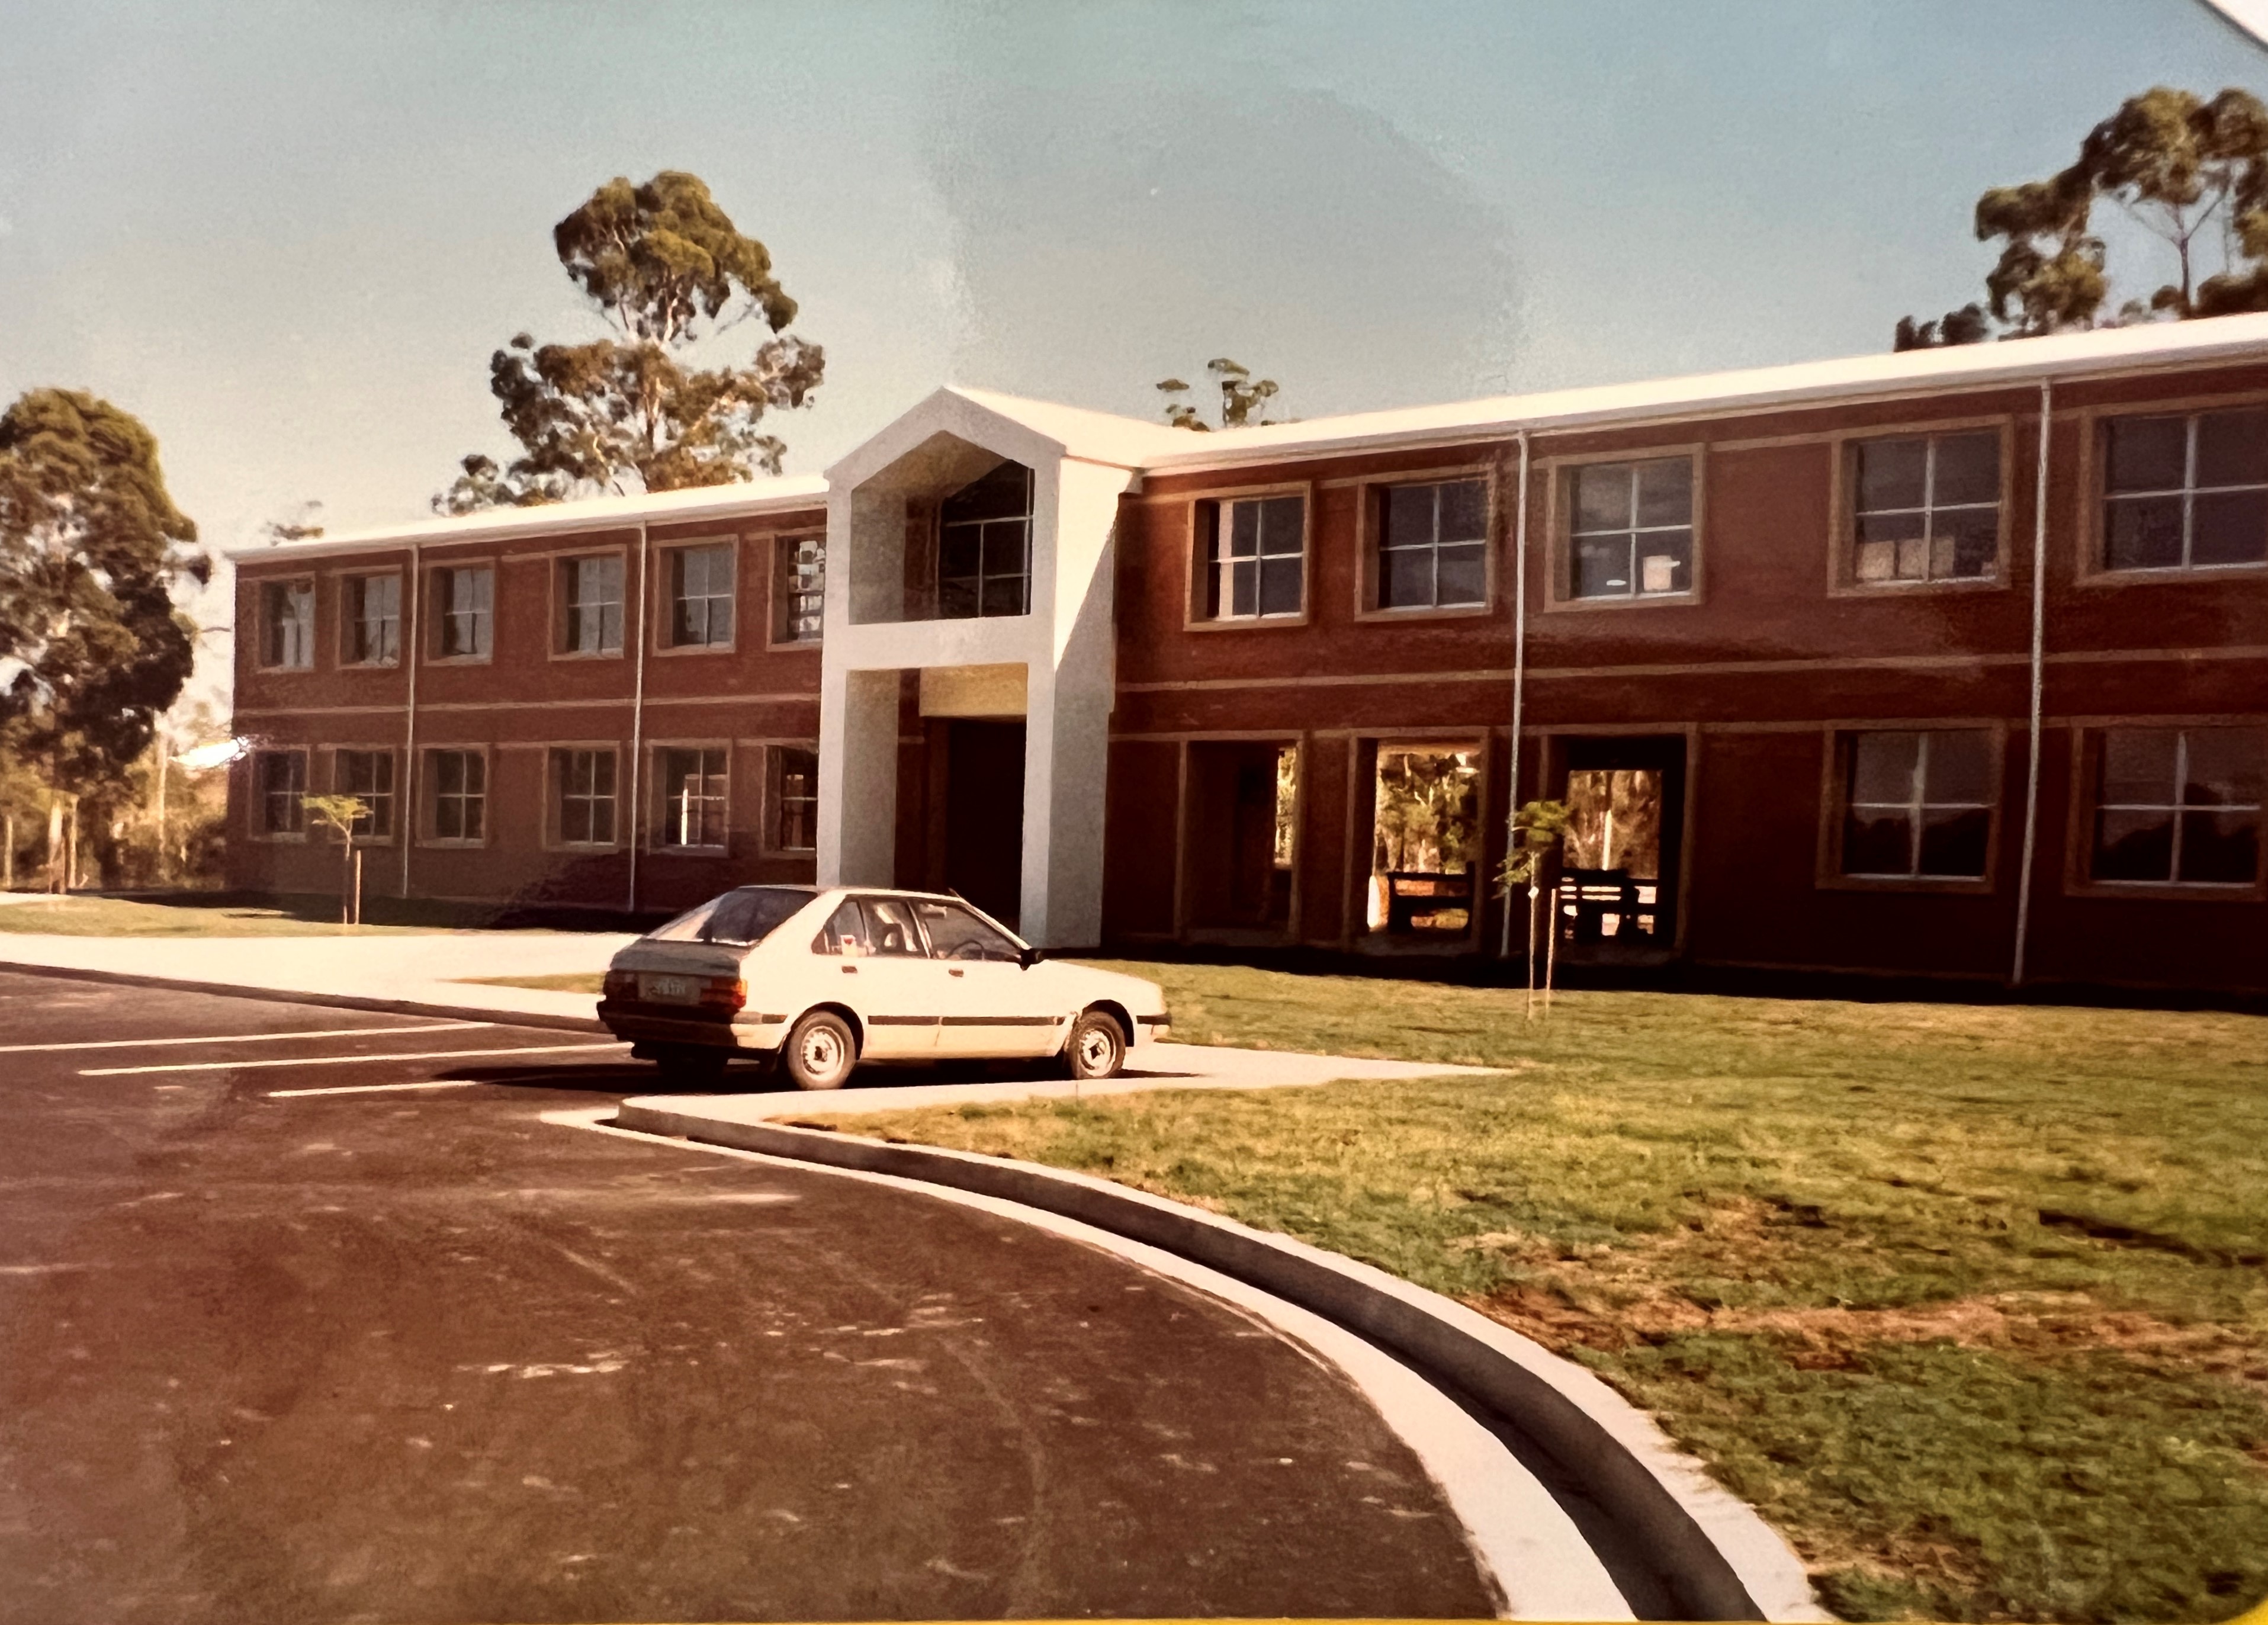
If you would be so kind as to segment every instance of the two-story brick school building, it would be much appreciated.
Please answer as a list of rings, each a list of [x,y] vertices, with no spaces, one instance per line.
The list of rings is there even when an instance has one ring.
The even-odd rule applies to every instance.
[[[1425,954],[1524,952],[1527,913],[1489,893],[1514,805],[1541,796],[1572,805],[1558,951],[1568,959],[2268,991],[2268,317],[2237,317],[1312,421],[1207,435],[975,391],[939,390],[819,477],[505,511],[238,554],[237,730],[255,743],[232,782],[232,880],[263,891],[331,890],[338,856],[309,833],[299,796],[335,788],[366,800],[366,885],[405,895],[663,910],[751,879],[954,886],[1048,945],[1202,942]]]

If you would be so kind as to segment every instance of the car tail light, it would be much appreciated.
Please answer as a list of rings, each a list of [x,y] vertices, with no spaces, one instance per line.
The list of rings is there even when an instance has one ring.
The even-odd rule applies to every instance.
[[[634,1001],[639,989],[636,972],[610,970],[605,974],[602,984],[602,997],[611,1000],[622,999]]]
[[[703,984],[699,1002],[705,1007],[720,1008],[736,1012],[744,1008],[747,1001],[747,984],[745,980],[718,976],[708,978]]]

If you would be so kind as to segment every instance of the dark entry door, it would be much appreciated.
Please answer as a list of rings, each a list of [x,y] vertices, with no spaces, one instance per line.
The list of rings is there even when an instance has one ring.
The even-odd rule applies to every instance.
[[[1026,728],[1024,722],[955,720],[948,724],[943,883],[989,914],[1010,925],[1017,924],[1020,906]]]
[[[1658,958],[1672,952],[1676,939],[1685,785],[1685,741],[1682,735],[1569,739],[1563,742],[1567,778],[1562,794],[1570,807],[1570,822],[1563,850],[1561,927],[1562,952],[1602,960]]]

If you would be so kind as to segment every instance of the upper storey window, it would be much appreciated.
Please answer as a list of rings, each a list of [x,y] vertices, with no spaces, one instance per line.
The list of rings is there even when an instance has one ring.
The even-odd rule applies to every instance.
[[[566,559],[559,562],[559,651],[564,654],[599,656],[620,654],[622,648],[624,564],[619,554]]]
[[[939,512],[937,612],[939,618],[1020,616],[1030,612],[1031,526],[1034,490],[1033,470],[1010,460],[944,499]]]
[[[2102,567],[2107,570],[2174,570],[2260,563],[2268,560],[2268,407],[2184,415],[2114,418],[2104,430],[2105,474]]]
[[[399,660],[401,615],[401,577],[397,573],[349,577],[342,585],[343,658],[346,664],[358,665],[394,665]]]
[[[2000,436],[1988,430],[1947,435],[1907,437],[1865,441],[1854,447],[1855,467],[1851,577],[1865,585],[1991,579],[1997,572],[2000,528]]]
[[[1609,599],[1684,596],[1693,592],[1694,489],[1692,460],[1683,457],[1583,465],[1571,471],[1568,597],[1578,599]]]
[[[273,669],[306,670],[313,665],[314,617],[314,585],[311,580],[261,583],[260,592],[260,659],[261,666]]]
[[[1487,487],[1483,480],[1392,486],[1380,494],[1376,607],[1381,609],[1425,608],[1477,606],[1485,600]]]
[[[434,651],[437,658],[446,659],[488,659],[492,652],[495,570],[490,565],[441,568],[433,574]]]
[[[815,643],[822,640],[825,594],[826,542],[822,535],[777,539],[775,557],[773,643]]]
[[[1198,607],[1201,619],[1221,621],[1295,618],[1304,614],[1306,502],[1301,495],[1284,495],[1228,499],[1198,504],[1198,521],[1204,549]]]
[[[729,542],[678,548],[669,553],[670,605],[667,643],[673,647],[729,648],[733,641],[736,547]]]

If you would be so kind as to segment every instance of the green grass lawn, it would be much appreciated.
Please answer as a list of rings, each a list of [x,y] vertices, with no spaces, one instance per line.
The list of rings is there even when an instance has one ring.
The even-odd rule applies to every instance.
[[[180,901],[153,902],[77,895],[54,900],[0,904],[0,932],[114,937],[214,937],[430,933],[437,927],[423,925],[367,925],[350,928],[338,923],[335,914],[328,919],[270,907],[219,905],[191,895]]]
[[[1164,983],[1182,1039],[1491,1064],[1493,1077],[1243,1092],[1186,1092],[841,1120],[843,1129],[1011,1155],[1101,1174],[1307,1239],[1454,1296],[1589,1366],[1638,1403],[1797,1542],[1830,1606],[1850,1618],[2222,1620],[2268,1594],[2268,1019],[2223,1014],[1762,1000],[1634,993],[1562,994],[1549,1022],[1523,1023],[1518,993],[1214,967],[1121,965]]]

